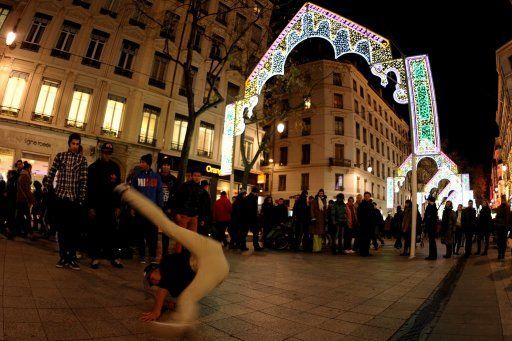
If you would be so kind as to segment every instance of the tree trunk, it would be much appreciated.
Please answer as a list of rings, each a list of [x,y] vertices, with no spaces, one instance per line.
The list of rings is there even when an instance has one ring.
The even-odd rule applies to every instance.
[[[178,184],[181,184],[185,182],[185,176],[187,171],[188,163],[192,142],[192,138],[194,133],[196,121],[195,115],[193,115],[188,117],[188,124],[183,146],[181,151],[179,167],[178,180]]]

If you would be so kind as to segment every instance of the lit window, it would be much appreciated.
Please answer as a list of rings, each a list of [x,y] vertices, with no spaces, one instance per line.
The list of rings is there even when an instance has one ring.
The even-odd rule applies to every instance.
[[[10,8],[4,6],[0,4],[0,29],[1,29],[10,11]]]
[[[92,92],[92,89],[86,88],[79,86],[75,86],[71,106],[67,118],[66,125],[70,127],[83,128],[85,127],[85,122]]]
[[[335,174],[335,190],[338,191],[343,191],[344,189],[343,185],[344,175],[342,174]]]
[[[181,151],[183,146],[184,141],[188,125],[187,117],[179,114],[176,114],[176,116],[174,122],[174,127],[171,145],[171,150]]]
[[[198,156],[201,156],[211,158],[213,153],[213,145],[214,129],[214,125],[201,121],[199,131],[199,135],[197,151]]]
[[[254,142],[248,136],[244,142],[245,153],[246,159],[250,162],[252,159],[252,151]]]
[[[1,109],[3,114],[7,114],[11,115],[16,116],[20,110],[21,103],[27,81],[29,74],[13,71],[8,81],[5,91],[2,103]]]
[[[81,25],[65,20],[61,28],[60,34],[54,49],[52,49],[51,55],[57,57],[65,59],[70,59],[70,54],[69,52],[75,36],[78,32],[81,26]]]
[[[343,108],[343,95],[341,94],[334,94],[334,101],[333,106],[336,108]]]
[[[40,120],[50,122],[51,120],[55,102],[58,90],[60,84],[59,82],[43,79],[43,81],[38,98],[34,112],[32,118],[35,120]]]
[[[40,13],[36,13],[33,18],[32,25],[26,37],[24,42],[21,44],[21,48],[37,52],[40,46],[39,44],[46,27],[49,23],[51,21],[52,17],[48,15]]]
[[[115,137],[119,137],[121,124],[122,119],[124,111],[124,107],[126,102],[125,98],[109,94],[107,104],[104,120],[102,127],[102,132],[103,134]]]
[[[169,57],[164,54],[159,52],[155,52],[152,69],[150,78],[149,79],[149,85],[151,85],[165,90],[165,82],[167,69],[169,62]]]
[[[89,45],[87,49],[85,57],[82,60],[82,64],[91,66],[96,68],[100,68],[101,64],[100,60],[102,52],[107,41],[109,37],[108,33],[94,29],[93,29],[91,33]]]
[[[343,117],[335,117],[335,134],[338,135],[344,135],[344,121]],[[359,135],[359,131],[357,134]],[[358,125],[357,122],[356,124]],[[358,126],[357,128],[359,128]]]
[[[309,173],[302,173],[301,176],[301,191],[308,190],[309,190]]]
[[[140,143],[150,144],[154,145],[156,143],[155,136],[158,117],[160,114],[160,108],[145,104],[143,111],[143,116],[140,133],[139,140]]]

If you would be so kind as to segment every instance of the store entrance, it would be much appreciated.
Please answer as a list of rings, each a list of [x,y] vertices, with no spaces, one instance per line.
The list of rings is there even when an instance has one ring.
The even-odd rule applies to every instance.
[[[11,149],[4,148],[0,148],[0,180],[3,180],[7,182],[7,175],[8,171],[13,169],[14,165],[14,157],[15,151]]]
[[[26,152],[22,152],[22,160],[29,162],[32,166],[32,181],[38,181],[42,183],[43,179],[48,173],[50,157],[49,155],[38,154]]]

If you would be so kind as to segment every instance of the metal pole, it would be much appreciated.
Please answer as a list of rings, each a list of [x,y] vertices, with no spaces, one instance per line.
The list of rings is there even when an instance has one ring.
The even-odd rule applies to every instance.
[[[235,164],[234,160],[235,160],[236,140],[236,136],[235,129],[236,131],[237,114],[237,110],[236,101],[235,104],[235,116],[233,122],[233,136],[232,157],[232,167],[230,177],[230,190],[229,188],[230,194],[231,199],[234,195],[234,174],[235,170],[234,166]]]
[[[413,151],[412,158],[412,167],[411,188],[412,192],[411,197],[412,205],[411,210],[412,208],[412,214],[411,235],[410,259],[415,258],[416,235],[417,223],[416,225],[417,219],[417,162],[417,158]]]

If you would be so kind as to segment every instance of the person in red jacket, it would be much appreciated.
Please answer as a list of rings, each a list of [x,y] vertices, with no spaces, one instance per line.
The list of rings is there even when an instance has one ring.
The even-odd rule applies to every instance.
[[[220,242],[222,242],[225,247],[228,243],[225,234],[226,229],[228,226],[231,220],[232,205],[225,191],[221,191],[221,197],[215,202],[213,210],[213,220],[215,223],[216,232],[214,238]]]

